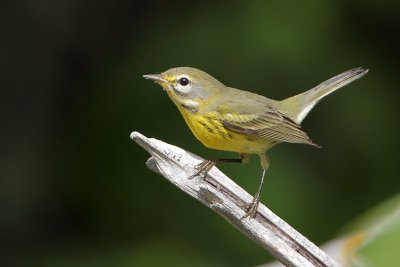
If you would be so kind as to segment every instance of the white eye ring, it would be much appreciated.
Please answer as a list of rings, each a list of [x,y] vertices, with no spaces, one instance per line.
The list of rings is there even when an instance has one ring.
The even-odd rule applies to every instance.
[[[176,82],[175,89],[178,93],[182,94],[186,94],[190,92],[192,88],[191,87],[193,86],[189,86],[190,84],[190,78],[185,75],[181,75],[183,76],[177,76],[176,78]]]

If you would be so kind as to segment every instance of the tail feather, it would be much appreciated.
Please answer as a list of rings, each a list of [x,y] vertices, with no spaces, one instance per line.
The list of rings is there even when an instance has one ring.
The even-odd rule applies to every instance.
[[[287,116],[297,123],[300,124],[302,121],[315,105],[320,100],[327,95],[348,84],[360,78],[364,75],[370,70],[366,69],[360,68],[356,68],[338,75],[330,79],[307,91],[297,95],[288,98],[278,102],[279,108]]]

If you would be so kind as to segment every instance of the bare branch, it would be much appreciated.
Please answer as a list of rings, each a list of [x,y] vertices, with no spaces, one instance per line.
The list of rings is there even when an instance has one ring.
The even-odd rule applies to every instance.
[[[262,247],[268,251],[281,262],[287,266],[341,266],[321,250],[266,207],[260,203],[256,218],[251,218],[240,219],[246,214],[242,204],[251,202],[253,197],[226,176],[215,167],[212,168],[205,179],[201,177],[196,177],[192,179],[187,178],[194,173],[194,166],[205,160],[200,157],[175,146],[163,142],[153,138],[148,138],[137,132],[133,132],[130,137],[153,156],[146,163],[149,168],[165,177],[172,183],[188,194],[200,201],[223,217],[243,233]]]

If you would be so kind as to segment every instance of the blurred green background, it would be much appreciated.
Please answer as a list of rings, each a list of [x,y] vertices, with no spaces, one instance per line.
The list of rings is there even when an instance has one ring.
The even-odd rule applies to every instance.
[[[184,194],[145,166],[148,155],[128,137],[132,130],[179,146],[207,158],[237,155],[204,148],[192,135],[175,107],[161,88],[142,78],[143,74],[160,72],[172,67],[191,66],[205,70],[227,85],[255,92],[277,100],[302,92],[343,71],[359,66],[371,69],[364,78],[328,97],[318,104],[303,123],[303,127],[323,149],[300,145],[282,144],[270,151],[271,166],[262,196],[262,202],[302,233],[318,244],[333,238],[347,221],[400,190],[400,181],[396,165],[399,161],[399,139],[398,35],[400,28],[399,4],[395,1],[232,1],[85,1],[9,1],[1,10],[2,30],[1,55],[2,116],[0,162],[0,266],[249,266],[264,263],[272,257],[203,205]],[[249,192],[256,192],[261,172],[257,157],[249,165],[220,165],[221,169]]]

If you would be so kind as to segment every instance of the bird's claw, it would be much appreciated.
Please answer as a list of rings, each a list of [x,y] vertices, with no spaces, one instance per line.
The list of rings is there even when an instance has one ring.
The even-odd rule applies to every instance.
[[[197,171],[192,175],[187,178],[190,179],[191,179],[198,176],[203,176],[201,177],[205,178],[207,174],[216,163],[216,161],[214,160],[206,160],[202,162],[193,167]]]
[[[240,218],[242,219],[240,220],[247,218],[247,217],[251,218],[255,218],[256,216],[259,204],[259,196],[257,195],[253,198],[252,202],[241,205],[241,207],[247,210],[246,214]]]

